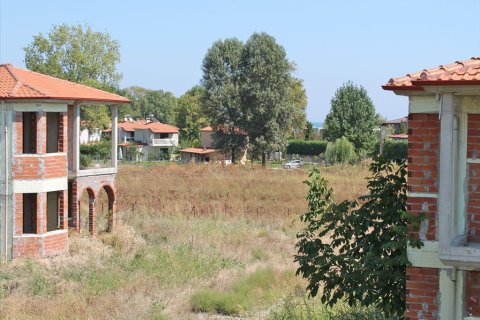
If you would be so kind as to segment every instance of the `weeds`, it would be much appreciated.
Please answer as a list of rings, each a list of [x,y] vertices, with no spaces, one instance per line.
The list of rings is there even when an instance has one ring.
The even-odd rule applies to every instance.
[[[306,210],[305,194],[306,188],[302,182],[308,176],[305,170],[265,170],[257,168],[204,166],[126,165],[119,168],[117,205],[118,223],[112,233],[101,233],[95,238],[81,235],[71,236],[68,255],[38,261],[18,260],[0,267],[0,319],[7,319],[177,319],[192,319],[190,300],[193,292],[201,292],[203,288],[211,288],[212,297],[224,296],[224,312],[250,312],[256,320],[255,311],[266,309],[280,299],[294,291],[300,280],[295,278],[292,256],[295,252],[295,234],[299,223],[298,216]],[[336,195],[337,199],[355,198],[364,193],[366,168],[350,167],[327,167],[321,172],[341,194]],[[274,271],[265,267],[275,265]]]

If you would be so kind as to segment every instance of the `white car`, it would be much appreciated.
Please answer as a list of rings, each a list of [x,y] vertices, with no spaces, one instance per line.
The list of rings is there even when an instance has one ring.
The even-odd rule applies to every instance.
[[[292,160],[287,162],[282,166],[286,169],[295,168],[300,168],[302,165],[302,161],[300,160]]]

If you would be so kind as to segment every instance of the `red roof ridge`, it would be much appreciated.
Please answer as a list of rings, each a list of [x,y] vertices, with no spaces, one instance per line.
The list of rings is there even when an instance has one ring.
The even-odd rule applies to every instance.
[[[0,79],[0,83],[14,85],[9,87],[8,85],[3,87],[0,93],[0,98],[9,99],[48,98],[53,99],[78,100],[103,102],[124,103],[130,103],[128,99],[117,94],[109,92],[82,84],[44,74],[26,69],[15,67],[8,63],[4,64],[0,64],[0,68],[5,70],[9,73],[3,73],[3,78]],[[11,78],[9,81],[9,75]]]
[[[16,74],[13,69],[13,68],[12,64],[6,64],[0,66],[5,66],[6,69],[14,79],[16,82],[15,86],[14,87],[11,92],[11,95],[17,95],[18,92],[22,86],[26,86],[27,87],[31,90],[36,92],[41,95],[44,95],[44,93],[29,85],[22,82]]]
[[[480,57],[473,57],[468,60],[459,61],[449,64],[443,64],[434,68],[424,69],[419,72],[406,74],[406,76],[395,78],[391,78],[386,85],[382,86],[385,90],[423,90],[423,85],[453,85],[457,84],[470,85],[476,85],[480,84]]]

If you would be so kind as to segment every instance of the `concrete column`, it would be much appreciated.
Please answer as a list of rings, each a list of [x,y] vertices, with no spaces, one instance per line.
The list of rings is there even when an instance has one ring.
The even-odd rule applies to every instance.
[[[457,146],[456,135],[457,126],[452,93],[443,93],[441,101],[441,111],[440,115],[441,119],[440,145],[439,192],[439,206],[438,210],[439,216],[439,224],[438,228],[439,244],[442,247],[449,247],[454,236],[455,225],[454,223],[456,196],[455,188],[456,164],[456,152]]]
[[[74,124],[73,133],[73,165],[74,173],[77,175],[80,169],[80,105],[76,102],[73,107],[74,109],[74,117],[73,126]]]
[[[113,105],[111,106],[112,122],[111,140],[112,146],[112,168],[113,166],[116,170],[117,168],[117,157],[118,145],[117,147],[118,141],[118,107],[117,105]]]

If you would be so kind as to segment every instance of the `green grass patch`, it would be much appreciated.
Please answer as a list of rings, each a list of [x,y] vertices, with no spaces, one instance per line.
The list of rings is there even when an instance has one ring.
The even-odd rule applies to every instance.
[[[228,315],[237,315],[252,309],[253,307],[265,305],[277,299],[283,292],[285,283],[290,283],[294,275],[287,272],[281,273],[277,273],[271,268],[258,270],[245,278],[237,280],[228,291],[222,291],[211,289],[200,290],[193,294],[190,301],[193,311],[198,312],[218,313]]]
[[[327,307],[322,305],[318,299],[309,299],[305,297],[288,297],[281,306],[272,309],[267,319],[268,320],[399,320],[402,318],[394,317],[387,317],[381,312],[377,310],[373,307],[349,306],[340,302],[332,308]]]

